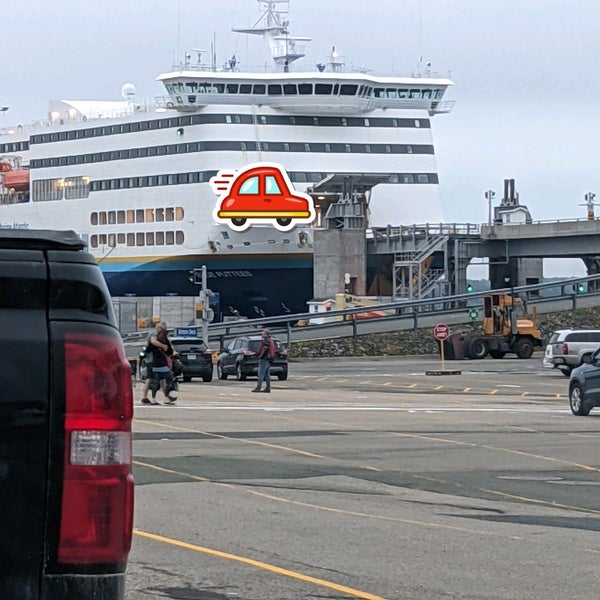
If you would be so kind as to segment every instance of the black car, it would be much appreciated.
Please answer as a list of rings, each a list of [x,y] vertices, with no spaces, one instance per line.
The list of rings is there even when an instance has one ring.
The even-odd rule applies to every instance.
[[[257,354],[262,343],[262,336],[251,336],[239,337],[232,340],[218,357],[217,362],[217,372],[219,379],[225,380],[230,375],[235,375],[238,380],[243,381],[249,376],[257,376],[259,360]],[[288,361],[287,352],[279,340],[274,338],[276,353],[270,368],[270,374],[281,380],[286,380],[288,376]]]
[[[592,355],[585,355],[583,358],[584,363],[571,371],[569,386],[569,405],[573,414],[579,416],[587,416],[594,407],[600,406],[600,348]]]
[[[213,374],[212,351],[209,349],[201,338],[174,337],[169,339],[174,349],[178,354],[183,367],[183,380],[188,383],[194,377],[201,377],[205,383],[212,381]]]

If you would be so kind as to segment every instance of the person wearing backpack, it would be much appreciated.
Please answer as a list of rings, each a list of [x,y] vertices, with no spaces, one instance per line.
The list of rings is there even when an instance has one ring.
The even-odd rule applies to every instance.
[[[165,322],[159,322],[156,326],[156,330],[148,335],[145,353],[147,360],[146,364],[151,373],[149,372],[144,385],[141,402],[144,404],[159,405],[160,403],[153,399],[148,399],[148,394],[154,381],[158,381],[165,397],[166,402],[172,404],[177,398],[172,393],[172,377],[171,368],[169,363],[174,352],[173,348],[168,338],[167,326]]]
[[[256,386],[251,392],[259,392],[270,393],[271,391],[270,370],[271,364],[275,356],[276,348],[275,343],[271,336],[269,329],[264,329],[262,333],[262,339],[258,354],[259,361],[258,374],[258,378]],[[265,389],[261,391],[261,387],[264,380],[265,385]]]

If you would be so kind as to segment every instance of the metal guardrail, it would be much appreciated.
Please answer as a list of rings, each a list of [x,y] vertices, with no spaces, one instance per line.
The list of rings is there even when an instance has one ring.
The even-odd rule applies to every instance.
[[[344,337],[355,337],[369,333],[378,333],[427,327],[440,323],[455,324],[468,322],[467,310],[482,307],[481,298],[493,290],[421,300],[392,302],[320,313],[300,313],[209,324],[209,341],[218,342],[222,348],[231,338],[248,335],[258,335],[263,327],[269,327],[274,335],[289,344],[295,341],[311,341]],[[494,293],[512,293],[525,299],[529,306],[535,306],[539,313],[570,310],[580,307],[600,305],[600,289],[579,293],[575,292],[577,284],[600,281],[600,274],[581,278],[573,278],[533,285],[495,289]],[[134,345],[145,341],[148,331],[123,337],[125,343]],[[355,319],[356,315],[368,313],[373,311],[384,312],[383,316],[370,319]],[[544,296],[543,290],[560,289],[560,295]],[[317,324],[313,322],[317,319],[327,319],[328,322]],[[298,322],[311,323],[302,327],[297,326]]]

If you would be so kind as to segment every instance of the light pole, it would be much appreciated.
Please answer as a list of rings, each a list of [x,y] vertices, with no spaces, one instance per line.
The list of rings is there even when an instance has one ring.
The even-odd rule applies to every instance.
[[[494,191],[490,189],[486,191],[484,195],[485,197],[488,201],[488,225],[491,226],[492,224],[492,201],[494,197],[495,199],[495,191]]]

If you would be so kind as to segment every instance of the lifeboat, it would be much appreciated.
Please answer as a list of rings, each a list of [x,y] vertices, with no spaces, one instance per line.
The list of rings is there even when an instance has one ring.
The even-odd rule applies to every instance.
[[[12,165],[8,162],[3,161],[1,162],[0,163],[0,172],[4,172],[11,171],[12,169]]]
[[[3,186],[8,189],[13,189],[18,192],[21,191],[27,191],[29,188],[29,169],[21,169],[19,170],[10,170],[2,173]]]

